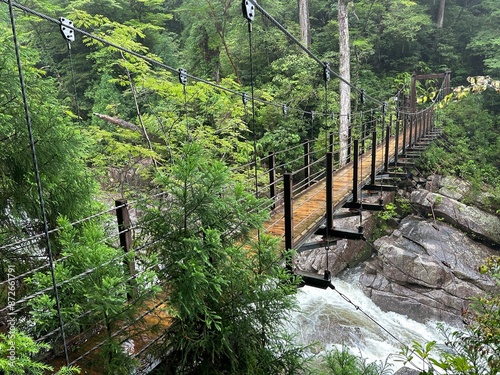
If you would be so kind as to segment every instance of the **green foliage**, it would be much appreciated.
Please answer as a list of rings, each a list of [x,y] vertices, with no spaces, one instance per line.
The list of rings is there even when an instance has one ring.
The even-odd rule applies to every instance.
[[[6,375],[43,375],[50,371],[54,371],[51,366],[38,361],[34,357],[50,348],[48,344],[35,342],[31,337],[16,329],[12,329],[6,334],[0,334],[0,371]],[[68,367],[65,366],[55,373],[57,375],[65,375],[80,374],[80,368],[72,366]]]
[[[496,187],[500,182],[499,166],[500,154],[497,145],[500,140],[500,134],[498,126],[499,116],[489,108],[492,104],[486,103],[484,95],[470,95],[460,101],[446,106],[438,116],[442,119],[444,135],[442,139],[434,143],[424,154],[420,161],[422,167],[428,172],[449,175],[455,175],[471,182],[473,187],[473,194],[477,195],[480,191],[489,190],[491,196],[490,203],[493,213],[498,207],[498,193]],[[496,101],[500,101],[500,96],[496,95]]]
[[[141,301],[155,293],[157,287],[153,283],[155,276],[153,271],[143,271],[134,278],[134,286],[128,281],[129,275],[125,270],[124,260],[133,261],[134,253],[125,256],[122,249],[114,249],[104,243],[105,235],[102,221],[87,222],[79,228],[72,227],[66,218],[60,218],[58,224],[64,229],[59,233],[58,241],[62,249],[62,254],[65,258],[56,264],[55,272],[60,300],[61,311],[67,338],[73,337],[83,331],[91,332],[97,326],[104,325],[108,336],[106,361],[112,369],[121,364],[122,371],[127,365],[114,347],[115,343],[111,336],[118,321],[122,323],[134,317],[135,312]],[[37,272],[27,282],[32,292],[45,290],[45,293],[30,300],[31,320],[28,328],[37,338],[58,328],[59,321],[51,286],[52,280],[49,272]],[[127,293],[135,296],[135,304],[124,308],[127,301]],[[151,268],[151,260],[142,255],[141,260],[146,268]]]
[[[165,360],[165,373],[194,374],[214,374],[227,373],[250,374],[267,374],[293,370],[301,366],[300,349],[292,346],[284,333],[283,320],[295,304],[296,285],[282,266],[275,240],[263,235],[257,243],[252,239],[265,216],[256,209],[260,202],[231,180],[227,167],[212,158],[198,144],[187,144],[183,154],[166,174],[161,173],[156,181],[170,193],[155,209],[150,209],[145,218],[148,232],[158,241],[158,250],[163,272],[162,277],[166,283],[168,312],[172,315],[171,325],[167,330],[167,347],[172,350]]]
[[[325,375],[385,375],[392,374],[391,365],[386,362],[377,362],[367,363],[365,359],[354,355],[350,353],[347,347],[343,346],[340,349],[336,348],[326,353],[324,360],[324,368],[321,373]]]
[[[57,86],[54,80],[45,76],[45,72],[35,66],[39,60],[38,53],[29,47],[21,50],[32,125],[42,186],[44,191],[45,205],[49,223],[54,224],[58,215],[66,215],[72,220],[79,218],[89,212],[91,197],[96,190],[89,171],[85,164],[90,141],[81,134],[72,122],[72,116],[67,107],[63,106],[57,99]],[[14,52],[7,27],[0,22],[1,37],[0,42],[0,101],[2,108],[0,115],[0,140],[2,144],[0,151],[0,227],[12,233],[21,230],[31,230],[26,227],[26,219],[30,219],[29,225],[40,228],[40,206],[30,147],[25,114],[23,108],[21,93]]]

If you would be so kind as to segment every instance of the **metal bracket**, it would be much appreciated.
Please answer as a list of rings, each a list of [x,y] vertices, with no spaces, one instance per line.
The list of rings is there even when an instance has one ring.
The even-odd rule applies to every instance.
[[[362,209],[368,211],[381,211],[385,210],[385,206],[384,205],[376,204],[372,204],[357,202],[347,202],[341,207],[345,208],[356,209]]]
[[[288,108],[286,104],[285,103],[282,107],[283,115],[286,116],[287,116],[288,112]]]
[[[318,278],[297,273],[302,279],[298,286],[299,288],[307,285],[308,286],[314,287],[327,290],[326,289],[331,286],[331,282],[329,278]]]
[[[244,18],[251,22],[254,20],[255,12],[255,6],[248,0],[242,0],[242,9]]]
[[[361,225],[356,232],[355,231],[344,229],[334,229],[330,230],[330,235],[335,237],[348,239],[355,240],[362,240],[364,237],[364,229]]]
[[[362,188],[362,190],[369,190],[379,192],[377,191],[391,192],[395,192],[398,190],[397,186],[389,185],[381,185],[373,184],[375,185],[367,184],[369,185],[364,185]]]
[[[187,70],[183,68],[180,68],[179,71],[179,80],[182,85],[186,85],[187,83]]]
[[[329,82],[331,77],[330,74],[330,66],[329,62],[324,62],[324,66],[323,77],[324,81]]]
[[[60,29],[63,36],[68,42],[73,42],[75,39],[73,22],[70,20],[63,17],[60,17],[59,22],[60,20]]]

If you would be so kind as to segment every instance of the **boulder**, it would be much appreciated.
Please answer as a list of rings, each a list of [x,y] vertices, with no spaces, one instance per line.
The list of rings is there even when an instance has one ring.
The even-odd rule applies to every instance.
[[[487,276],[480,273],[479,268],[486,258],[498,252],[473,241],[457,229],[440,222],[435,223],[411,215],[402,221],[399,228],[390,235],[378,239],[374,244],[378,251],[378,255],[366,263],[360,282],[366,294],[385,311],[394,311],[418,321],[436,320],[443,321],[459,326],[462,321],[462,313],[467,310],[471,298],[487,291],[492,291],[495,287],[494,282]]]
[[[403,367],[394,373],[394,375],[419,375],[420,373],[420,371],[406,367]]]
[[[475,206],[483,210],[491,213],[495,213],[494,208],[492,211],[492,203],[496,199],[491,187],[485,186],[479,191],[468,182],[454,176],[450,176],[430,175],[427,179],[425,184],[420,184],[419,187],[428,190],[428,191],[440,194],[463,203],[470,202]]]
[[[437,193],[456,200],[460,201],[468,196],[472,189],[471,184],[465,181],[453,176],[444,176],[434,175],[427,178],[426,190]]]
[[[500,246],[500,217],[487,213],[475,207],[466,205],[455,200],[439,194],[430,192],[426,190],[420,189],[412,192],[410,196],[410,200],[412,204],[421,210],[432,215],[437,219],[441,219],[454,226],[490,245],[496,246]]]

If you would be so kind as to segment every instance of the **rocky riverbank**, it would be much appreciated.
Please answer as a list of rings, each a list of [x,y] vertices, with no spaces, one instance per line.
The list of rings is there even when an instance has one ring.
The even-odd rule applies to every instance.
[[[479,272],[479,267],[487,257],[499,254],[500,238],[500,218],[477,207],[483,205],[487,197],[479,194],[472,200],[468,183],[456,179],[434,176],[427,179],[416,179],[409,185],[412,189],[400,190],[399,195],[404,197],[413,209],[413,214],[398,220],[396,227],[375,241],[372,247],[361,241],[340,241],[327,252],[323,248],[301,253],[297,259],[300,270],[322,274],[327,267],[333,275],[364,260],[364,268],[359,281],[365,293],[383,310],[397,312],[417,321],[439,320],[458,326],[463,323],[463,314],[468,310],[471,299],[494,288],[492,280]],[[370,213],[363,213],[363,224],[368,237],[372,231],[376,217]],[[353,218],[341,225],[356,227],[358,218]],[[476,205],[467,204],[459,200],[470,202]]]

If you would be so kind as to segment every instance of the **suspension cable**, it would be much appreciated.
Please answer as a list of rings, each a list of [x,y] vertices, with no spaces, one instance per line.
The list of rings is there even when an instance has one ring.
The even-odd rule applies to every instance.
[[[48,223],[43,195],[43,192],[38,163],[32,126],[28,100],[27,96],[22,64],[17,36],[17,32],[13,8],[11,0],[8,0],[10,18],[17,64],[23,102],[26,123],[28,131],[33,164],[36,181],[43,224],[44,233],[47,244],[47,251],[49,259],[50,268],[52,283],[58,316],[63,345],[66,364],[69,368],[69,360],[63,321],[55,273],[54,261],[51,247]]]

